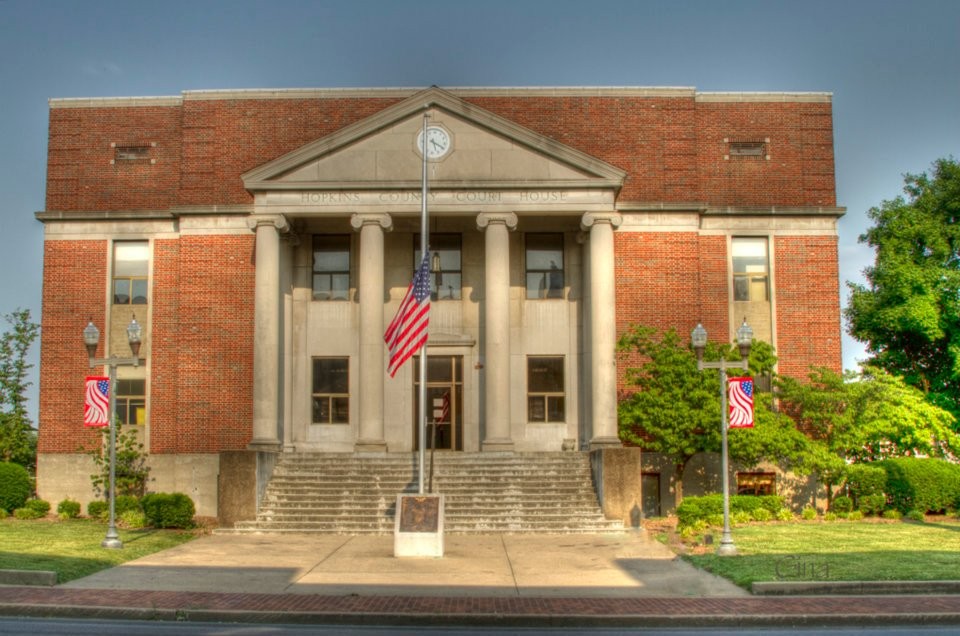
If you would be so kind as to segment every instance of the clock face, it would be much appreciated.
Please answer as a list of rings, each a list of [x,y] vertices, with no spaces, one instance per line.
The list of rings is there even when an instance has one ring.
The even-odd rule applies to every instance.
[[[452,145],[450,136],[445,129],[438,126],[429,126],[426,131],[426,155],[428,159],[437,159],[446,155],[450,150]],[[422,130],[418,136],[417,143],[418,149],[423,153],[424,145],[424,134]]]

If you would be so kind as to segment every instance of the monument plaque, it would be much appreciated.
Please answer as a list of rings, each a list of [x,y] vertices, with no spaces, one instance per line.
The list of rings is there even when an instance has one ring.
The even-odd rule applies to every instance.
[[[416,495],[402,494],[397,496],[395,528],[394,555],[398,557],[442,557],[444,550],[443,534],[444,530],[443,518],[444,498],[442,494],[430,494]]]

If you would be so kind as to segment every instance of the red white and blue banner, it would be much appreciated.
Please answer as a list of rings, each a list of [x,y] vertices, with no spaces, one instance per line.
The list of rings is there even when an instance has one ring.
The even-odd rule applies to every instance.
[[[84,410],[84,427],[104,427],[109,425],[109,395],[110,385],[108,377],[98,376],[87,376],[86,380]]]
[[[426,343],[428,336],[429,313],[431,298],[430,273],[430,253],[426,250],[420,265],[394,318],[388,327],[383,338],[389,349],[388,374],[393,377],[398,369],[419,349]]]
[[[754,384],[752,378],[746,377],[728,378],[728,397],[729,411],[728,424],[729,428],[750,428],[754,427],[753,403]]]

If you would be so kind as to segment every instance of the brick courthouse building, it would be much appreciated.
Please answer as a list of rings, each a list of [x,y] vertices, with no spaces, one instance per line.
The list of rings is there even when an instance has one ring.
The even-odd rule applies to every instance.
[[[429,112],[430,235],[435,273],[429,349],[429,395],[451,394],[451,423],[439,431],[438,446],[464,452],[581,450],[617,445],[616,402],[623,374],[614,351],[617,336],[634,323],[688,332],[701,321],[714,339],[729,341],[744,315],[759,338],[775,345],[781,374],[802,376],[812,363],[841,369],[837,237],[831,97],[820,93],[703,93],[687,88],[431,89],[188,91],[175,98],[51,99],[46,209],[36,215],[45,229],[38,465],[38,493],[48,500],[91,498],[87,449],[100,443],[98,433],[82,426],[84,376],[91,373],[80,333],[90,318],[104,333],[98,355],[129,356],[124,330],[134,314],[145,330],[141,367],[120,367],[117,400],[120,420],[138,431],[150,455],[154,490],[188,492],[202,515],[215,516],[236,473],[237,457],[301,451],[403,453],[415,448],[415,362],[388,377],[383,333],[406,290],[419,256],[421,114]]]

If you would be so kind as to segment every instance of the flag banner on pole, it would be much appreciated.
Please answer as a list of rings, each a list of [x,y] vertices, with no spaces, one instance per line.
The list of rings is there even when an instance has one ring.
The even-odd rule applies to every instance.
[[[437,421],[440,422],[445,422],[449,420],[450,410],[450,395],[449,391],[444,394],[442,400],[440,415]]]
[[[729,428],[750,428],[754,427],[753,406],[753,400],[754,384],[752,378],[746,377],[728,378]]]
[[[388,374],[393,377],[398,369],[427,341],[431,292],[430,285],[430,255],[427,249],[418,269],[396,314],[385,332],[384,339],[390,351]]]
[[[98,376],[86,376],[84,412],[84,427],[104,427],[109,425],[109,395],[110,385],[108,377]]]

